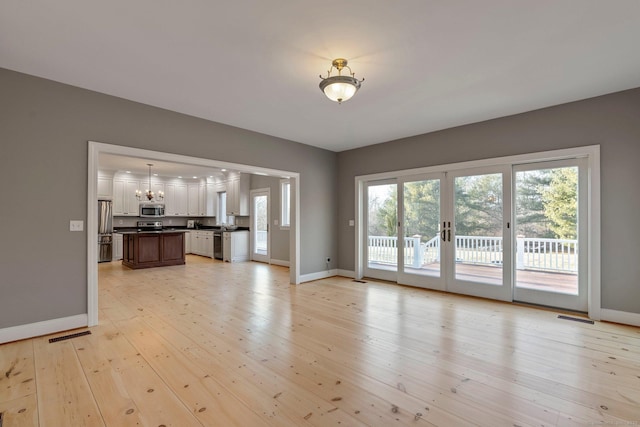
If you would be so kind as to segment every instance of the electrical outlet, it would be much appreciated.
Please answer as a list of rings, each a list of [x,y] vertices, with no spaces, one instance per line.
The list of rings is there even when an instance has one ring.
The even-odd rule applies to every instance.
[[[119,225],[122,225],[123,224],[123,220],[121,219],[118,221]]]
[[[79,231],[77,232],[83,231],[83,221],[81,220],[70,220],[70,226],[69,230],[72,231]]]
[[[172,226],[172,221],[170,218],[168,222],[170,226],[171,224]]]

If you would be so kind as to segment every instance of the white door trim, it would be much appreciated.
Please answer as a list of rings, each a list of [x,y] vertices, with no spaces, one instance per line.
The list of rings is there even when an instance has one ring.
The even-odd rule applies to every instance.
[[[515,165],[540,161],[560,160],[568,158],[584,157],[588,159],[588,184],[589,188],[588,215],[589,238],[588,247],[588,263],[589,267],[588,290],[589,297],[588,306],[588,316],[596,321],[601,319],[601,254],[600,250],[601,238],[600,145],[587,146],[532,153],[441,165],[364,175],[355,177],[355,278],[360,280],[363,276],[363,240],[362,219],[366,208],[363,204],[363,198],[365,183],[369,181],[396,178],[409,175],[437,172],[449,171],[499,165]]]
[[[94,326],[98,324],[98,274],[97,251],[97,233],[89,232],[97,229],[97,180],[100,154],[114,154],[148,159],[183,163],[195,165],[233,169],[241,172],[252,173],[258,172],[273,176],[287,176],[291,181],[291,194],[290,259],[290,283],[295,284],[300,284],[300,238],[299,221],[300,217],[299,194],[299,184],[300,174],[296,172],[285,171],[188,156],[110,144],[93,141],[88,141],[88,172],[87,181],[88,185],[87,204],[87,304],[88,326]]]

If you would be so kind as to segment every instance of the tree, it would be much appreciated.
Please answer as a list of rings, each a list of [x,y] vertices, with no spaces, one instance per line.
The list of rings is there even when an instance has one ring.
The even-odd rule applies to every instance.
[[[542,193],[550,186],[552,174],[552,170],[546,169],[522,171],[516,173],[516,178],[515,182],[516,194],[515,206],[516,214],[516,234],[528,237],[541,238],[551,238],[556,237],[550,228],[550,221],[545,212]]]
[[[542,196],[545,215],[550,221],[550,227],[558,239],[577,239],[578,185],[578,171],[577,167],[566,167],[552,170],[550,185],[543,191]]]
[[[436,236],[439,232],[440,210],[440,180],[426,180],[422,181],[405,182],[404,187],[404,232],[405,236],[411,236],[418,235],[422,236],[422,241],[425,242]]]
[[[502,198],[502,174],[488,174],[486,175],[455,177],[455,221],[456,235],[479,236],[502,236],[503,203]]]

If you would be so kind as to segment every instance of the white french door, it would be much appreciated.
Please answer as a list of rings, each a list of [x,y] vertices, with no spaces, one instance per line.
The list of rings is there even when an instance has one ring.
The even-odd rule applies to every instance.
[[[397,279],[398,283],[438,290],[446,290],[445,277],[447,260],[443,252],[446,240],[445,228],[442,219],[446,212],[446,189],[444,172],[403,177],[398,182],[399,193],[398,198],[399,223],[400,247],[398,254],[398,272]]]
[[[514,280],[514,300],[548,306],[559,307],[577,311],[588,311],[587,255],[588,239],[588,181],[586,159],[582,158],[529,164],[514,166],[514,227],[515,239],[513,276]]]
[[[364,266],[364,275],[368,277],[391,281],[397,281],[398,265],[398,201],[397,197],[398,189],[397,179],[367,182],[364,188],[364,240],[363,244]]]
[[[516,301],[587,312],[589,299],[589,265],[588,248],[590,230],[588,225],[589,195],[589,157],[583,156],[550,161],[529,161],[473,168],[458,167],[440,171],[365,181],[363,187],[362,216],[364,227],[362,247],[362,275],[413,286],[506,301]]]
[[[511,174],[508,166],[477,169],[458,170],[447,174],[448,191],[450,198],[448,219],[446,217],[446,253],[449,260],[447,275],[447,291],[507,301],[512,300],[511,279],[511,261],[510,204]]]
[[[270,213],[270,188],[258,190],[251,190],[251,225],[250,229],[251,241],[251,260],[270,263],[270,240],[269,235]]]

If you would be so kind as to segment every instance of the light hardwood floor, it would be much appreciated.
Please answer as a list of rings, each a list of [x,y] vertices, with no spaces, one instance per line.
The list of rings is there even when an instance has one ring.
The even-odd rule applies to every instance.
[[[222,263],[190,255],[186,265],[134,271],[123,268],[118,262],[99,265],[100,325],[90,329],[93,334],[51,344],[46,336],[0,346],[0,405],[5,427],[22,426],[359,426],[428,426],[545,426],[640,425],[640,328],[597,322],[593,325],[558,319],[555,312],[375,282],[358,283],[346,278],[331,278],[295,286],[288,284],[288,269],[256,263]]]

